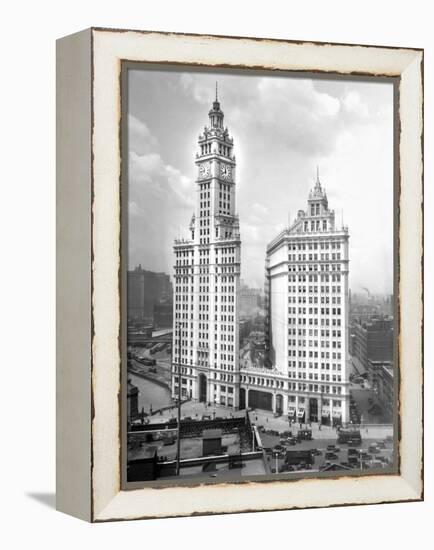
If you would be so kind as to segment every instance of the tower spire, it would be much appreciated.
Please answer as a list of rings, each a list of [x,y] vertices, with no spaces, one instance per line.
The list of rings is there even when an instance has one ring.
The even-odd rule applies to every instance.
[[[215,96],[215,100],[217,103],[218,99],[218,81],[216,81]]]
[[[319,175],[319,165],[317,165],[317,174],[316,183],[319,184],[320,184]]]

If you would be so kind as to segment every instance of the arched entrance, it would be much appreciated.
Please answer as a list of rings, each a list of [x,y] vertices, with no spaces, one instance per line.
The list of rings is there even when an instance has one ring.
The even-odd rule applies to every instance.
[[[270,393],[263,392],[258,390],[254,390],[250,389],[248,399],[248,406],[251,408],[272,411],[273,409],[272,405],[273,395]]]
[[[199,374],[199,401],[202,402],[206,402],[207,400],[207,380],[205,374]]]
[[[318,399],[316,398],[310,398],[309,401],[309,421],[312,422],[318,422]]]
[[[246,390],[243,388],[240,389],[240,394],[239,409],[241,409],[241,410],[246,408]]]
[[[281,394],[277,394],[275,397],[276,401],[276,407],[275,409],[277,414],[281,415],[283,412],[283,397]]]

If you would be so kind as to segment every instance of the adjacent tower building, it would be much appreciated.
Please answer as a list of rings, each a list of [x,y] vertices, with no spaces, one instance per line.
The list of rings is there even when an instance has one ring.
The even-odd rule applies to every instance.
[[[235,199],[236,163],[233,140],[224,124],[224,115],[218,100],[216,87],[216,97],[209,112],[209,123],[198,138],[198,149],[195,162],[197,171],[196,188],[196,208],[189,226],[190,238],[176,240],[174,246],[175,265],[174,270],[174,316],[172,382],[172,395],[178,395],[178,374],[181,369],[181,396],[189,396],[201,402],[218,403],[236,408],[239,404],[239,376],[238,295],[240,276],[240,232]]]
[[[283,408],[292,419],[300,421],[319,421],[336,424],[349,421],[348,320],[348,275],[349,271],[348,242],[349,236],[347,227],[337,228],[334,211],[329,209],[327,197],[317,174],[317,180],[308,197],[307,210],[300,210],[294,223],[275,238],[267,247],[266,269],[269,357],[271,364],[286,391],[282,392]]]

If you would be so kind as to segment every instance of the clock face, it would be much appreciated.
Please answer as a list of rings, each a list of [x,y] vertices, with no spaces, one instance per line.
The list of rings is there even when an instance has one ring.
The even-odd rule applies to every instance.
[[[221,175],[223,179],[228,180],[231,178],[231,167],[227,165],[223,164],[222,166],[221,164]]]
[[[209,163],[204,163],[206,164],[201,164],[199,170],[200,175],[202,178],[207,177],[209,176],[210,172],[210,167]]]

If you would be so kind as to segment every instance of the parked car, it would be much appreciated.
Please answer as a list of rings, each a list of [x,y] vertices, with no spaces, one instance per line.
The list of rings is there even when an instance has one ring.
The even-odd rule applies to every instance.
[[[325,455],[325,459],[328,460],[338,460],[338,458],[339,458],[337,454],[333,452],[326,452]]]

